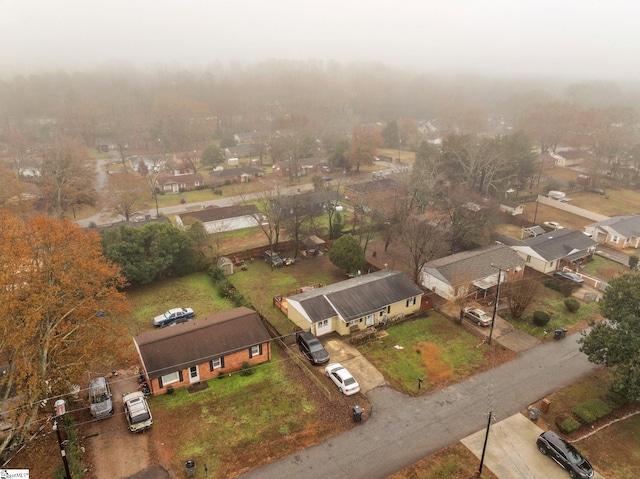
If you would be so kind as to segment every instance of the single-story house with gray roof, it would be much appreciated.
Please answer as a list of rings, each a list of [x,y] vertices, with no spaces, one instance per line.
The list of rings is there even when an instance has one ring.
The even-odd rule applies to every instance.
[[[595,252],[597,243],[583,232],[574,230],[565,229],[554,231],[522,240],[513,240],[508,245],[525,260],[525,265],[543,273],[550,273],[567,266],[572,269],[576,269],[577,264],[583,263],[592,257]]]
[[[628,216],[618,216],[594,223],[590,224],[585,227],[585,233],[593,238],[597,243],[610,245],[610,246],[621,249],[630,247],[637,248],[640,246],[640,215],[630,215]]]
[[[143,333],[134,337],[134,343],[152,394],[165,394],[169,385],[173,388],[187,386],[241,369],[245,363],[252,366],[269,361],[271,357],[271,338],[257,312],[245,307],[241,307],[202,318],[198,318],[169,327]]]
[[[195,220],[202,222],[207,233],[211,234],[259,226],[258,219],[260,216],[256,205],[234,205],[226,207],[211,207],[198,210],[184,212],[176,215],[176,223],[180,228],[184,228]]]
[[[501,269],[504,275],[501,281],[508,281],[522,279],[524,272],[524,261],[517,253],[507,246],[500,244],[482,247],[427,262],[420,272],[420,279],[421,285],[448,300],[452,300],[457,297],[465,297],[471,295],[478,297],[487,295],[488,290],[496,286],[498,282],[498,277]]]
[[[217,185],[225,184],[228,181],[234,183],[246,183],[250,182],[252,178],[255,179],[261,176],[264,176],[264,170],[256,167],[249,166],[247,167],[225,168],[220,170],[214,170],[209,173],[211,178],[210,183]]]
[[[377,324],[400,315],[414,314],[420,310],[423,291],[404,272],[383,270],[350,279],[327,286],[311,290],[282,299],[289,319],[303,329],[310,329],[318,337],[335,331],[342,335],[347,335]]]

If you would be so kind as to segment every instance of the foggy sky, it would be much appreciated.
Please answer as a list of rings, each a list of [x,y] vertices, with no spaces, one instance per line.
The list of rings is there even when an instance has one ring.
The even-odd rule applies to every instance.
[[[3,74],[36,72],[56,69],[83,70],[123,63],[142,69],[161,67],[205,69],[218,64],[225,66],[232,62],[248,65],[270,59],[376,62],[433,73],[467,73],[493,77],[549,77],[576,80],[640,80],[640,38],[637,25],[640,17],[640,0],[324,0],[320,1],[292,0],[0,0],[0,63]]]

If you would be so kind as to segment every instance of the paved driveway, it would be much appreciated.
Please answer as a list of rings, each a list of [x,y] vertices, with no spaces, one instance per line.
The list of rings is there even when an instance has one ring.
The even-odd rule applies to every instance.
[[[489,469],[500,479],[511,479],[515,478],[528,479],[553,479],[565,477],[569,477],[567,473],[551,459],[541,454],[537,449],[536,439],[544,431],[523,415],[518,413],[503,420],[491,426],[485,455],[484,466]],[[460,440],[480,460],[484,441],[486,434],[486,428]],[[596,472],[594,475],[594,479],[603,477]]]
[[[322,340],[326,349],[330,356],[330,362],[333,363],[337,362],[342,364],[356,379],[360,385],[362,394],[366,393],[376,388],[387,384],[384,377],[356,348],[352,346],[345,340],[335,338],[331,338],[326,340]]]

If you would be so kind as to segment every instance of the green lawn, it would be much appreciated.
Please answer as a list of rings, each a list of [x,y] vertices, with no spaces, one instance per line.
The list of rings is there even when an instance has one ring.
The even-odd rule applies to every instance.
[[[598,303],[594,302],[588,303],[579,300],[581,305],[579,310],[573,313],[569,312],[564,304],[565,297],[558,292],[550,289],[541,285],[536,298],[525,312],[521,320],[517,321],[512,319],[508,309],[501,309],[498,314],[506,319],[514,326],[540,339],[551,339],[553,335],[553,331],[562,327],[569,328],[574,325],[581,323],[585,325],[591,321],[599,318],[599,312]],[[532,321],[532,316],[535,310],[546,311],[551,314],[551,320],[543,327],[536,326]],[[550,332],[545,336],[545,331]]]
[[[479,347],[480,340],[447,318],[435,312],[430,312],[428,316],[398,324],[387,329],[388,336],[376,341],[357,347],[396,389],[410,394],[427,393],[441,386],[455,382],[474,373],[487,368],[487,355],[491,353],[489,346],[483,345]],[[418,391],[418,378],[424,379]],[[404,349],[397,349],[393,346],[399,346]]]
[[[582,271],[587,274],[609,281],[614,278],[623,274],[629,273],[630,269],[626,266],[595,254],[593,260],[588,263]]]
[[[205,273],[196,273],[180,278],[176,278],[143,286],[132,288],[126,291],[132,311],[126,318],[127,326],[131,334],[135,335],[141,332],[153,329],[152,318],[161,314],[168,309],[176,307],[191,307],[198,317],[205,317],[218,312],[228,310],[234,307],[232,303],[220,295],[209,278]]]
[[[640,466],[640,414],[616,423],[599,431],[595,434],[574,444],[593,465],[595,469],[607,478],[626,479],[634,479],[638,476],[637,472]],[[605,368],[599,369],[580,380],[548,397],[551,402],[548,412],[540,416],[552,429],[557,430],[555,423],[557,417],[570,415],[572,408],[590,399],[606,399],[611,378]],[[575,434],[581,436],[590,431],[586,425]]]

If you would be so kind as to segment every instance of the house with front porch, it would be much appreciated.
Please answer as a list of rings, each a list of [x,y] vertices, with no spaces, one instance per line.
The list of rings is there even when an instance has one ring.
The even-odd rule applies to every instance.
[[[327,286],[313,289],[283,299],[283,307],[289,319],[302,329],[310,330],[318,337],[335,331],[341,335],[348,335],[401,315],[410,315],[420,310],[423,291],[404,272],[383,270],[350,279]]]
[[[271,360],[271,338],[257,312],[245,307],[241,307],[202,318],[197,318],[187,322],[157,330],[146,332],[134,337],[134,343],[145,375],[152,394],[165,394],[169,387],[174,388],[183,387],[233,372],[241,369],[245,365],[254,366]]]
[[[592,258],[598,243],[581,231],[563,229],[520,240],[513,239],[508,244],[524,260],[526,265],[542,273],[548,274],[565,267],[575,270],[581,265]]]
[[[504,276],[499,281],[504,282],[516,280],[523,278],[525,262],[518,254],[506,245],[498,244],[474,249],[430,261],[425,264],[420,273],[420,284],[425,288],[434,292],[439,296],[450,301],[458,297],[466,297],[471,296],[477,298],[486,296],[489,290],[496,287],[500,271]]]

